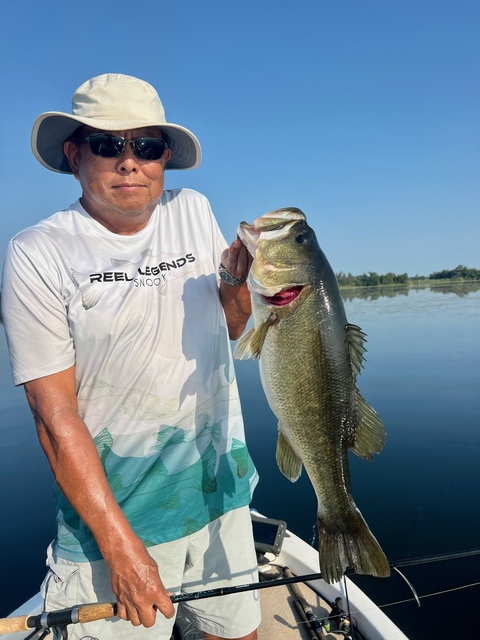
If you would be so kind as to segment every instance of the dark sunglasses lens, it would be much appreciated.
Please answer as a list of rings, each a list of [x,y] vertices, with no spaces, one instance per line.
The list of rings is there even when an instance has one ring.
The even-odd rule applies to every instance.
[[[133,141],[136,155],[141,159],[148,160],[157,160],[161,158],[166,148],[166,144],[163,140],[156,138],[142,137],[144,138],[138,138]]]
[[[96,155],[103,157],[115,157],[121,154],[125,145],[123,138],[116,136],[111,136],[103,134],[93,134],[89,136],[89,140],[91,151]]]
[[[123,137],[98,133],[100,134],[91,134],[88,139],[92,153],[102,157],[118,157],[123,152],[126,142]],[[143,137],[128,141],[129,143],[133,143],[134,151],[138,158],[145,160],[157,160],[161,158],[167,146],[163,140],[157,138]]]

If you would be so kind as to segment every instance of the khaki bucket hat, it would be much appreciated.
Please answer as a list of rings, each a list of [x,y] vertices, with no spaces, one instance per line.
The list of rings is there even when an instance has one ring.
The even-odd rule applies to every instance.
[[[72,98],[72,114],[57,112],[47,112],[40,115],[34,123],[31,139],[32,150],[38,161],[48,169],[56,172],[70,174],[72,173],[67,159],[63,152],[63,144],[79,126],[86,125],[104,131],[120,131],[152,126],[158,126],[168,135],[172,154],[166,169],[194,169],[201,163],[201,149],[198,139],[186,128],[166,121],[164,108],[156,91],[150,84],[134,77],[121,74],[103,74],[87,81],[78,88]]]

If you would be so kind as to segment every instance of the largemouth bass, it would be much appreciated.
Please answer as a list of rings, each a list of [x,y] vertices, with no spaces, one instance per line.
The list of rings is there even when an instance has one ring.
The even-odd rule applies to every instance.
[[[358,326],[348,323],[335,275],[303,213],[297,208],[276,210],[257,219],[252,225],[242,222],[238,229],[239,236],[254,258],[247,281],[252,300],[254,326],[241,337],[235,349],[236,359],[258,358],[262,383],[269,405],[278,419],[277,463],[282,473],[293,482],[297,480],[304,466],[314,488],[318,501],[319,558],[322,575],[327,582],[339,581],[348,565],[358,573],[384,577],[390,574],[389,562],[354,502],[351,492],[348,459],[348,448],[366,460],[382,450],[386,436],[382,421],[360,394],[356,381],[363,365],[365,335]]]

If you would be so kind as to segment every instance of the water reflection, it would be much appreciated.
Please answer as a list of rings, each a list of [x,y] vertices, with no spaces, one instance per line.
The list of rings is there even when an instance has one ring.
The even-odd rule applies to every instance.
[[[440,294],[454,294],[461,298],[480,290],[480,281],[473,281],[471,282],[438,284],[434,285],[395,285],[372,287],[363,287],[341,288],[341,294],[344,301],[351,301],[355,299],[360,299],[373,301],[382,298],[393,298],[399,296],[408,296],[412,290],[419,291],[429,291]]]

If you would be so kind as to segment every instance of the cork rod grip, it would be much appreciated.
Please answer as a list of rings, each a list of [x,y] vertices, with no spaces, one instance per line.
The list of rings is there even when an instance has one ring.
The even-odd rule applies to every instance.
[[[80,606],[78,612],[78,622],[83,623],[116,616],[116,603],[98,603],[96,604],[92,604]]]
[[[69,609],[44,613],[37,615],[18,616],[0,619],[0,633],[4,634],[17,632],[35,628],[39,629],[79,622],[83,623],[112,617],[116,615],[116,603],[98,603],[94,604],[83,605]]]

